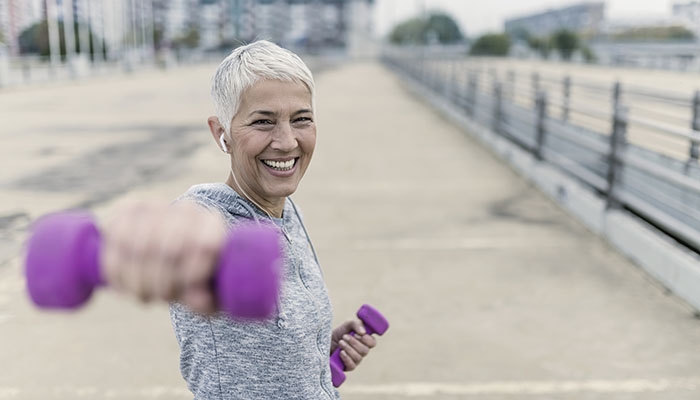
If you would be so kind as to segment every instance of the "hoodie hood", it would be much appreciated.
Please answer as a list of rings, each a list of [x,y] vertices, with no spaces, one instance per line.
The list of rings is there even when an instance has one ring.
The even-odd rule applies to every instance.
[[[189,200],[194,201],[208,208],[214,208],[229,215],[226,221],[236,220],[242,218],[251,219],[258,223],[272,219],[277,225],[284,223],[288,223],[294,211],[290,208],[290,201],[286,197],[282,218],[278,218],[270,217],[263,211],[250,201],[239,195],[235,190],[225,183],[207,183],[193,186],[176,201]]]

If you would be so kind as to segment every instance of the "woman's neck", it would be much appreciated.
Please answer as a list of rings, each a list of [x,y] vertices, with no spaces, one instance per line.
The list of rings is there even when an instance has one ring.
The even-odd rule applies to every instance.
[[[281,218],[283,214],[285,199],[283,198],[272,202],[256,195],[253,191],[248,188],[242,188],[232,171],[228,177],[225,183],[233,189],[240,196],[250,201],[263,211],[265,213],[272,217]]]

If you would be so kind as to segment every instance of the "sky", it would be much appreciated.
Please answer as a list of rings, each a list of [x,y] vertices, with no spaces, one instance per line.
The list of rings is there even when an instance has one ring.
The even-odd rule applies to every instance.
[[[583,2],[572,0],[376,0],[375,19],[375,32],[383,36],[397,23],[421,13],[424,6],[426,10],[438,9],[446,11],[454,16],[458,21],[462,30],[469,36],[473,36],[490,31],[502,31],[505,19],[554,8]],[[670,16],[673,0],[606,0],[606,17],[612,19],[624,19],[642,17]],[[680,0],[685,3],[691,0]]]

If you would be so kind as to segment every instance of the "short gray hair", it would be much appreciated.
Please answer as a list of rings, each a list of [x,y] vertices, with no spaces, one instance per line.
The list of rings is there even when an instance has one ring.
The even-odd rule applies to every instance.
[[[212,81],[211,96],[214,103],[215,112],[226,133],[230,134],[231,121],[238,111],[240,104],[240,98],[244,91],[260,80],[265,79],[296,82],[305,85],[312,97],[312,108],[315,109],[314,92],[314,82],[311,72],[304,62],[294,53],[266,40],[260,40],[234,49],[231,54],[224,59],[218,67]]]

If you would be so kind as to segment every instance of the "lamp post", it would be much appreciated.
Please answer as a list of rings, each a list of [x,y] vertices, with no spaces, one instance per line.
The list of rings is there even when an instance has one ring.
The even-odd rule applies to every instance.
[[[73,8],[74,4],[73,0],[63,0],[63,26],[66,55],[66,59],[71,69],[71,73],[74,74],[72,63],[75,56],[75,37],[73,13]]]
[[[60,62],[60,48],[57,9],[56,0],[45,0],[47,19],[49,42],[50,63],[51,73],[55,74]]]

